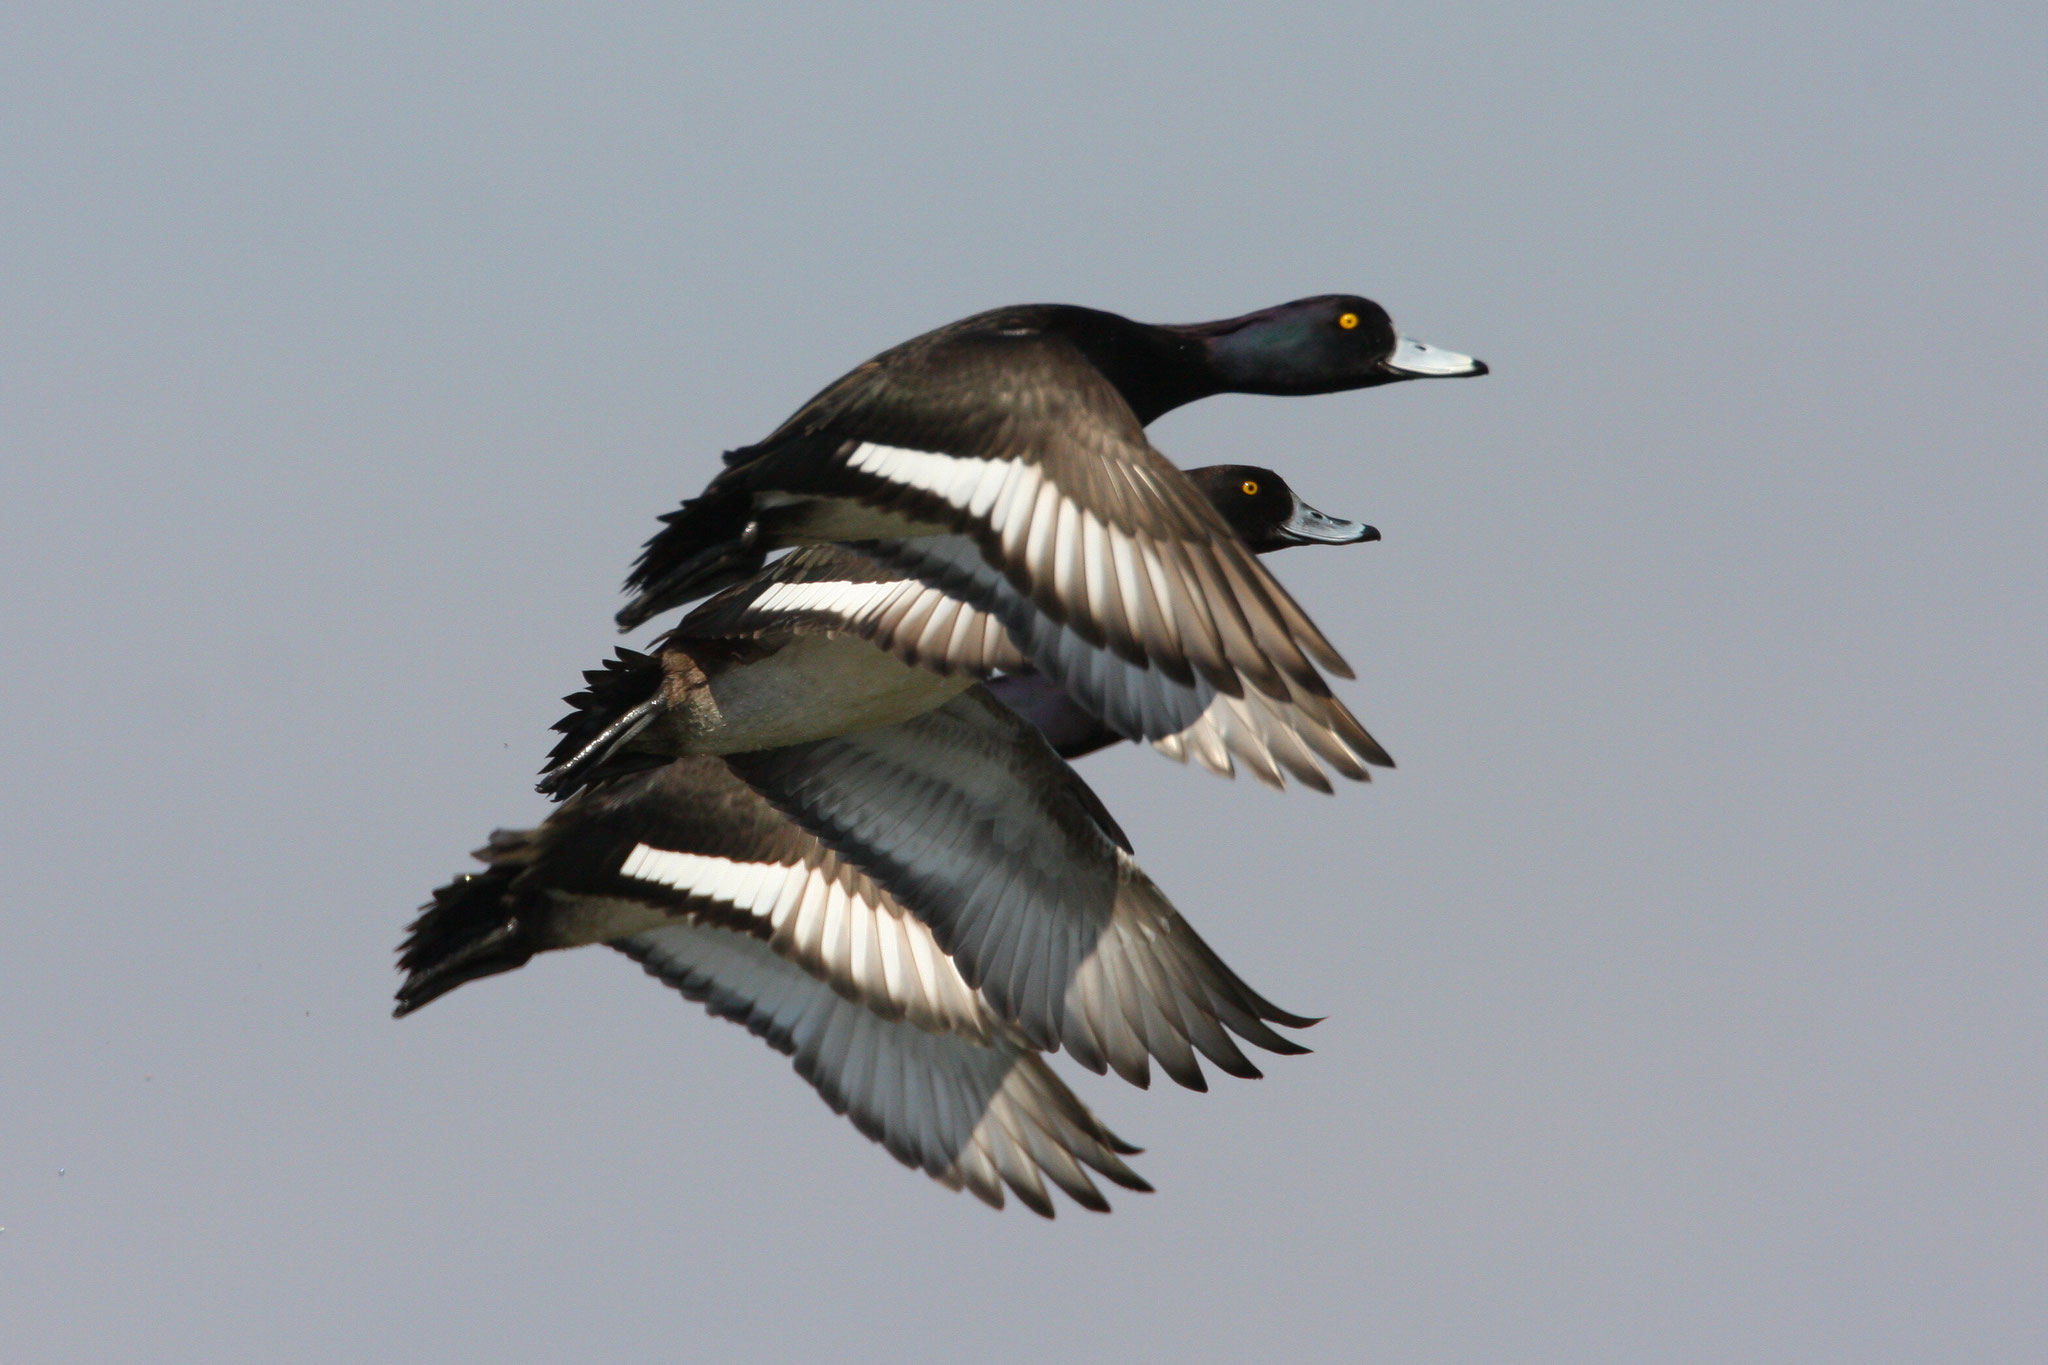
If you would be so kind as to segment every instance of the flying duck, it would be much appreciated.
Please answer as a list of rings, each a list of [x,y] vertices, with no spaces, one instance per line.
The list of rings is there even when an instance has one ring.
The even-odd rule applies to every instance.
[[[1348,678],[1350,668],[1190,481],[1144,438],[1144,420],[1214,392],[1320,393],[1428,374],[1479,374],[1479,362],[1402,343],[1376,304],[1330,295],[1219,323],[1164,329],[1066,305],[1007,308],[970,318],[893,348],[829,387],[760,444],[728,454],[726,468],[650,542],[628,584],[641,594],[619,617],[625,627],[753,571],[770,548],[855,540],[872,556],[994,617],[1018,636],[1031,664],[1123,732],[1098,655],[1110,654],[1141,671],[1241,699],[1250,688],[1282,702],[1329,695],[1316,664]]]
[[[646,544],[625,586],[635,597],[617,616],[623,630],[747,576],[772,548],[824,540],[898,536],[932,513],[939,524],[1004,541],[1005,570],[1013,578],[1037,566],[1013,563],[1041,497],[1057,517],[1086,511],[1125,537],[1148,529],[1106,516],[1137,501],[1185,537],[1185,508],[1155,505],[1143,477],[1126,470],[1150,449],[1133,430],[1184,404],[1220,393],[1299,395],[1330,393],[1417,378],[1484,376],[1485,363],[1401,336],[1381,305],[1359,296],[1312,297],[1230,319],[1190,325],[1153,325],[1073,305],[1017,305],[975,315],[904,343],[863,364],[815,396],[763,442],[727,453],[727,468],[702,495],[662,518],[666,527]],[[973,466],[988,462],[1023,463],[1032,477],[1010,480]]]
[[[1018,717],[979,691],[904,725],[864,733],[860,745],[683,758],[583,790],[536,831],[499,832],[479,854],[488,870],[438,890],[402,949],[401,1017],[464,982],[517,967],[538,951],[604,941],[786,1052],[831,1105],[907,1163],[1001,1207],[1001,1178],[1032,1208],[1051,1214],[1034,1166],[1089,1208],[1107,1207],[1075,1160],[1132,1189],[1148,1188],[1115,1158],[1134,1151],[1103,1129],[1045,1066],[1036,1049],[1064,1046],[1083,1064],[1145,1086],[1153,1057],[1180,1084],[1206,1089],[1196,1051],[1233,1075],[1258,1076],[1229,1033],[1283,1055],[1304,1051],[1268,1028],[1314,1022],[1275,1009],[1224,966],[1129,858],[1128,844],[1096,797]],[[875,820],[893,810],[895,831],[879,832]]]
[[[867,875],[924,925],[1001,1018],[1019,1026],[1036,1047],[1067,1049],[1090,1070],[1112,1068],[1136,1085],[1149,1083],[1148,1054],[1190,1089],[1206,1086],[1187,1042],[1233,1075],[1258,1074],[1216,1022],[1272,1051],[1295,1051],[1265,1023],[1305,1026],[1312,1021],[1277,1010],[1249,990],[1193,934],[1131,858],[1128,840],[1092,791],[1026,720],[975,685],[950,701],[904,721],[777,748],[724,752],[726,766],[797,825]],[[629,730],[615,746],[600,739],[563,794],[599,793],[625,776],[670,762],[668,753],[641,748]],[[1147,993],[1104,976],[1145,983],[1154,999],[1144,1015],[1185,1021],[1139,1045],[1118,1026],[1110,998],[1136,999]]]
[[[438,889],[402,944],[400,966],[407,973],[394,1014],[401,1018],[467,981],[517,968],[537,952],[605,942],[718,1017],[738,1023],[784,1054],[830,1106],[906,1165],[1001,1209],[1006,1185],[1032,1210],[1053,1217],[1045,1177],[1093,1211],[1110,1207],[1083,1166],[1130,1190],[1151,1189],[1121,1159],[1138,1151],[1101,1124],[1015,1029],[995,1019],[918,922],[866,878],[778,815],[713,757],[692,757],[621,780],[563,807],[537,830],[498,830],[476,855],[487,867]]]
[[[1005,699],[1026,708],[1055,741],[1099,733],[1145,738],[1170,755],[1229,775],[1239,759],[1261,780],[1279,787],[1284,771],[1325,792],[1331,789],[1320,762],[1355,780],[1367,780],[1366,764],[1392,761],[1325,686],[1282,682],[1276,697],[1255,689],[1231,697],[1201,679],[1186,681],[1118,659],[1041,615],[1011,626],[950,592],[887,566],[860,548],[822,544],[803,548],[697,608],[648,655],[623,650],[604,669],[586,674],[592,688],[575,697],[541,790],[566,795],[591,767],[636,751],[646,761],[681,752],[732,752],[783,745],[899,720],[948,700],[971,680],[1010,672]],[[1214,465],[1188,478],[1244,547],[1258,551],[1306,543],[1342,544],[1378,539],[1376,529],[1316,511],[1270,469]],[[1066,681],[1035,671],[1050,657]]]

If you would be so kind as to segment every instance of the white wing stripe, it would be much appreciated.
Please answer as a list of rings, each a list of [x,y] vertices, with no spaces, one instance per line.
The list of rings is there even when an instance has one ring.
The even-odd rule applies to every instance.
[[[989,464],[1005,462],[955,456],[863,442],[845,458],[849,466],[887,480],[934,494],[956,507],[964,508],[970,504],[975,489]]]
[[[844,917],[871,919],[883,912],[864,898],[826,880],[817,870],[800,864],[746,863],[714,856],[661,849],[638,843],[619,867],[621,876],[664,885],[691,895],[723,902],[779,928],[804,901],[824,897],[828,903],[827,919],[835,936],[845,933]]]
[[[965,509],[970,516],[978,518],[986,516],[1017,469],[1024,468],[1022,462],[987,461],[980,472],[971,495],[965,504]]]
[[[1305,650],[1334,668],[1343,668],[1299,608],[1237,548],[1134,535],[1098,520],[1027,460],[969,457],[867,442],[851,449],[847,466],[932,495],[986,524],[1010,572],[977,572],[944,542],[959,536],[917,537],[905,542],[929,582],[935,569],[947,572],[952,594],[982,604],[981,611],[1016,623],[1019,636],[1040,634],[1016,621],[1031,596],[1048,592],[1092,621],[1085,635],[1100,633],[1119,649],[1135,643],[1145,658],[1134,665],[1082,642],[1040,639],[1022,651],[1121,733],[1158,740],[1191,723],[1202,727],[1163,746],[1227,774],[1234,755],[1269,782],[1288,770],[1315,786],[1327,785],[1315,760],[1304,774],[1295,759],[1307,751],[1349,777],[1365,778],[1364,758],[1350,737],[1358,726],[1341,705],[1322,696]],[[1004,634],[987,621],[921,610],[908,614],[889,642],[898,652],[920,661],[936,657],[969,671],[986,662],[962,658],[977,625],[990,641]],[[1140,501],[1169,500],[1161,471],[1141,464],[1116,468]],[[1242,691],[1249,683],[1270,696],[1248,706],[1225,705],[1202,719],[1217,686]],[[1158,677],[1157,659],[1173,659],[1172,674],[1195,673],[1195,687]],[[762,608],[806,598],[769,593]],[[982,560],[980,545],[969,542],[970,560]],[[851,615],[860,608],[849,602],[832,606]]]
[[[763,591],[748,607],[754,613],[827,611],[849,621],[882,603],[902,586],[900,582],[860,583],[845,581],[778,583]]]

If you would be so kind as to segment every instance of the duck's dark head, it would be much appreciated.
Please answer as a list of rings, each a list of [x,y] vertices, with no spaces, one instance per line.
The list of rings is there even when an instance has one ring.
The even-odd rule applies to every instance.
[[[1239,465],[1218,465],[1188,471],[1191,478],[1243,540],[1258,554],[1302,544],[1350,544],[1381,539],[1375,527],[1329,516],[1304,502],[1280,475],[1266,468]]]
[[[1472,357],[1433,347],[1399,334],[1385,310],[1371,300],[1352,295],[1329,295],[1299,300],[1225,321],[1161,328],[1200,343],[1220,391],[1283,395],[1328,393],[1418,378],[1467,377],[1487,374],[1488,366]]]

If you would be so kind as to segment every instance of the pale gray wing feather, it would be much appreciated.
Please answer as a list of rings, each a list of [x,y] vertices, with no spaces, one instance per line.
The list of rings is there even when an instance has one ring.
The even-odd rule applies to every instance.
[[[1034,666],[1117,732],[1227,776],[1242,762],[1263,783],[1284,786],[1284,772],[1321,791],[1331,789],[1321,763],[1353,780],[1370,780],[1366,765],[1392,762],[1340,701],[1278,675],[1274,693],[1248,686],[1237,695],[1221,692],[1200,674],[1179,679],[1148,657],[1131,658],[1087,641],[1015,590],[963,535],[878,546],[900,556],[906,567],[890,570],[849,546],[814,547],[799,551],[690,614],[678,633],[748,635],[779,629],[829,629],[862,636],[913,665],[978,678]],[[1143,559],[1126,546],[1125,559]]]
[[[1311,687],[1290,673],[1278,673],[1264,683],[1223,691],[1201,672],[1178,677],[1149,655],[1135,657],[1085,640],[1077,630],[1042,611],[984,560],[970,538],[957,536],[893,542],[870,547],[925,585],[922,591],[900,588],[862,614],[852,626],[908,662],[986,678],[993,667],[1013,671],[1017,665],[988,648],[985,621],[992,617],[1007,630],[1009,653],[1050,678],[1087,710],[1128,738],[1154,742],[1173,758],[1192,758],[1227,776],[1240,760],[1261,780],[1280,786],[1283,771],[1320,790],[1330,789],[1319,760],[1344,777],[1368,781],[1367,763],[1390,767],[1392,760],[1343,704],[1319,683]],[[929,602],[949,597],[966,604],[948,609],[958,624],[950,636],[925,628],[935,613]],[[954,637],[971,641],[976,648],[953,657],[942,653]]]
[[[928,1032],[901,1020],[887,1019],[840,995],[758,940],[711,926],[680,922],[629,936],[613,945],[717,1016],[737,1022],[792,1058],[795,1068],[831,1107],[899,1160],[954,1189],[966,1188],[994,1207],[1003,1207],[1006,1184],[1027,1206],[1049,1217],[1054,1210],[1044,1182],[1049,1179],[1086,1208],[1107,1212],[1108,1204],[1084,1167],[1134,1191],[1150,1189],[1120,1158],[1133,1150],[1102,1125],[1019,1036],[1003,1029],[983,1044],[957,1034]]]
[[[1131,860],[1100,801],[1025,722],[979,688],[913,721],[804,745],[728,757],[733,769],[799,823],[860,868],[922,921],[999,1017],[1016,1023],[1036,1046],[1068,1048],[1082,1064],[1146,1084],[1152,1057],[1185,1086],[1204,1087],[1196,1050],[1233,1075],[1258,1075],[1229,1032],[1276,1052],[1302,1051],[1265,1025],[1310,1022],[1278,1010],[1245,985],[1199,938]]]

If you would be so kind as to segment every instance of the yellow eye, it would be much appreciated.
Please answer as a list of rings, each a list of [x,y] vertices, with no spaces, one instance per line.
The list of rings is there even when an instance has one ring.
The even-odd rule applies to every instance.
[[[1346,312],[1337,319],[1339,327],[1346,330],[1355,329],[1359,324],[1360,319],[1356,313]]]
[[[1253,480],[1245,480],[1241,486],[1243,492],[1249,496],[1256,496],[1259,490],[1259,484]]]

